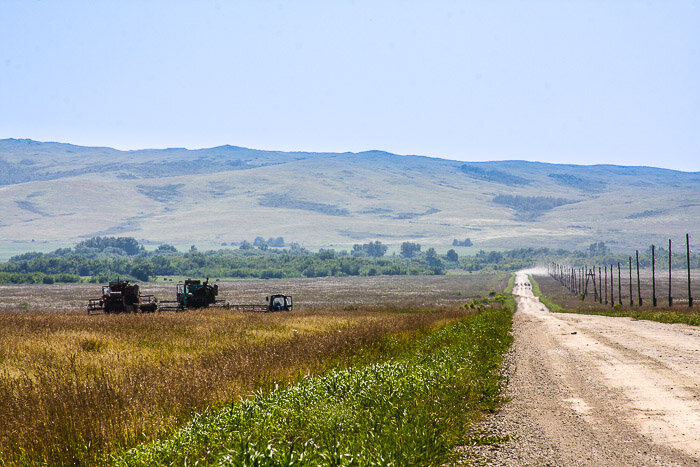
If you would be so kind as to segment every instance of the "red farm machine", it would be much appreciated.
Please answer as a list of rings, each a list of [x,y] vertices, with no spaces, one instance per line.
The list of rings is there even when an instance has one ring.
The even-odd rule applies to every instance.
[[[129,281],[124,281],[118,280],[102,287],[102,297],[97,299],[90,299],[88,305],[88,314],[107,313],[150,313],[155,312],[158,308],[158,302],[155,296],[151,295],[141,295],[138,284],[130,284]]]

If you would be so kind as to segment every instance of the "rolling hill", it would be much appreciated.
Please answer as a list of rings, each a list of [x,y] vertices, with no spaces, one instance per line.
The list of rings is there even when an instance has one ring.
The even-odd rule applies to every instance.
[[[31,250],[41,245],[69,245],[91,236],[132,236],[149,244],[167,243],[208,247],[279,236],[310,248],[329,247],[348,249],[354,244],[375,240],[394,245],[409,240],[445,249],[456,239],[471,238],[476,249],[534,246],[584,248],[601,239],[617,249],[635,248],[700,231],[700,174],[645,167],[559,165],[520,161],[470,163],[419,156],[401,156],[379,151],[356,153],[322,153],[265,151],[229,146],[195,150],[175,149],[125,151],[28,140],[0,139],[0,253]]]

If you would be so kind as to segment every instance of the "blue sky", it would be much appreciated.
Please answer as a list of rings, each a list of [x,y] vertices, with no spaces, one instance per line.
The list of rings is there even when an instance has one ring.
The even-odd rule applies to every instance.
[[[105,1],[93,2],[0,0],[0,136],[117,147],[124,149],[172,147],[200,148],[228,144],[264,149],[327,151],[358,151],[374,149],[463,160],[523,159],[558,163],[648,165],[700,172],[700,4],[696,1],[354,1],[220,1]]]

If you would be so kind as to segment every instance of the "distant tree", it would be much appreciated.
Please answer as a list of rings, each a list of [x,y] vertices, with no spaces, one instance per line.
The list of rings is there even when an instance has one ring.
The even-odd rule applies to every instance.
[[[264,244],[266,244],[266,242],[264,238],[260,236],[259,236],[255,238],[253,244],[254,246],[259,247]]]
[[[320,249],[318,253],[318,258],[322,260],[324,260],[335,259],[336,255],[336,254],[335,250],[331,249]]]
[[[435,249],[431,247],[427,250],[425,254],[425,258],[428,263],[431,267],[435,267],[442,266],[442,263],[438,257]]]
[[[452,246],[456,246],[467,247],[473,246],[472,242],[469,238],[465,238],[467,239],[461,241],[457,239],[453,239]]]
[[[279,237],[273,238],[272,237],[267,240],[267,245],[271,247],[284,247],[285,243],[283,237]]]
[[[245,241],[242,241],[239,247],[239,249],[244,250],[249,250],[253,249],[253,245],[249,242],[247,240],[243,240]]]
[[[415,256],[415,254],[421,251],[421,245],[417,243],[407,242],[403,242],[401,245],[401,250],[400,254],[405,257],[408,258]]]
[[[108,249],[112,251],[119,250],[123,251],[127,255],[133,256],[143,252],[145,250],[143,246],[139,244],[135,238],[129,237],[101,237],[97,236],[79,243],[75,246],[76,251],[84,251],[88,249],[94,249],[102,252]]]
[[[177,249],[173,246],[168,244],[161,244],[156,248],[155,252],[159,254],[176,253],[177,253]]]
[[[351,252],[351,256],[356,257],[366,256],[365,255],[365,253],[363,249],[361,244],[354,244],[352,249]]]
[[[380,241],[376,241],[363,244],[357,244],[353,245],[353,250],[351,251],[351,255],[357,257],[382,257],[386,252],[388,248],[385,244],[384,246]]]
[[[594,256],[605,255],[609,253],[610,249],[606,246],[604,242],[600,241],[602,242],[593,243],[589,245],[589,256],[594,257]]]
[[[459,256],[458,255],[454,249],[449,249],[446,254],[446,258],[447,260],[452,262],[456,262],[459,260]]]
[[[498,264],[502,262],[504,258],[502,253],[494,251],[490,251],[486,256],[486,262],[496,264]]]
[[[431,269],[434,274],[444,274],[444,264],[439,258],[434,248],[431,247],[426,251],[424,256],[426,261],[428,265]]]
[[[386,252],[388,248],[385,244],[384,246],[380,241],[374,241],[376,242],[371,242],[363,246],[367,252],[367,255],[373,257],[383,257]]]
[[[133,265],[130,270],[131,275],[144,282],[149,280],[149,278],[153,273],[153,265],[149,262],[141,262]]]

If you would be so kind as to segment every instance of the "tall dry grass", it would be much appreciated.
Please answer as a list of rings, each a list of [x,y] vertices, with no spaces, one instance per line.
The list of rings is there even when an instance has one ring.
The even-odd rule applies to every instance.
[[[0,450],[5,461],[73,464],[96,462],[105,451],[128,446],[164,434],[202,408],[225,403],[277,382],[291,381],[300,376],[351,360],[364,351],[381,352],[382,336],[409,335],[457,318],[463,312],[449,311],[430,313],[382,313],[362,311],[323,311],[265,314],[234,313],[224,310],[204,310],[179,314],[103,316],[57,315],[0,315],[0,426]]]
[[[207,310],[147,315],[86,316],[84,309],[87,298],[95,294],[95,286],[86,284],[51,286],[0,286],[0,463],[91,464],[99,461],[105,453],[164,435],[206,407],[223,405],[275,384],[294,381],[300,376],[347,364],[380,359],[385,346],[393,345],[460,316],[459,306],[473,297],[487,294],[490,289],[502,290],[509,276],[495,273],[461,276],[337,278],[233,282],[220,284],[221,296],[235,302],[256,302],[272,289],[290,292],[296,297],[294,313],[248,314],[219,310]],[[173,285],[147,285],[145,292],[168,298]],[[416,312],[430,308],[439,312]]]

